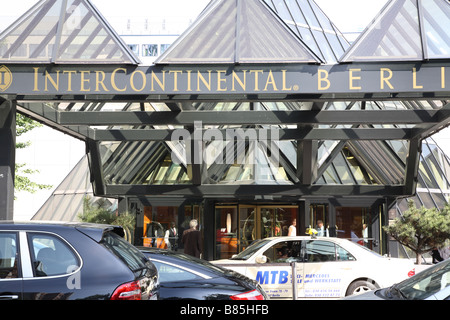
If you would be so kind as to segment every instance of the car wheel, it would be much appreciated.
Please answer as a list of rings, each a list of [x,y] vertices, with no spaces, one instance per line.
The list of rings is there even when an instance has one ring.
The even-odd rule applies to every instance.
[[[350,285],[347,290],[346,295],[346,296],[353,295],[361,294],[370,291],[375,290],[377,287],[371,282],[363,280],[359,280],[350,284]]]

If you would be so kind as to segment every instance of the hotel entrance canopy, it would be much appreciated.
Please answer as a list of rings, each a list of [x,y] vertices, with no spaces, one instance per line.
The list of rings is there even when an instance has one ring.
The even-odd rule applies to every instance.
[[[1,124],[6,123],[7,110],[15,110],[86,142],[95,194],[101,196],[227,197],[255,197],[354,196],[394,197],[413,195],[418,181],[418,171],[422,140],[450,124],[450,6],[447,0],[391,0],[351,46],[313,0],[213,0],[187,31],[151,66],[142,66],[89,0],[42,0],[0,36],[0,74]],[[227,155],[225,145],[206,135],[213,131],[218,136],[225,137],[229,129],[252,129],[253,137],[233,138],[233,152]],[[241,153],[246,155],[253,143],[257,155],[255,163],[236,161]],[[192,162],[185,159],[203,159],[199,152],[207,152],[215,161]],[[174,134],[187,131],[192,135],[189,141],[174,138]],[[275,164],[270,157],[276,151],[280,154]]]

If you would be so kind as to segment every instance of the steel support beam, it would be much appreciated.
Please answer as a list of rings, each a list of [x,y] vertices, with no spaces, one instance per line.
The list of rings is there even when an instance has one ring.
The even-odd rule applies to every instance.
[[[318,170],[317,165],[318,141],[310,140],[298,140],[297,143],[297,176],[303,185],[311,185],[317,178],[317,174]]]
[[[143,196],[147,195],[160,196],[204,197],[208,196],[221,198],[256,197],[259,195],[263,198],[268,195],[274,199],[285,196],[295,197],[299,198],[303,196],[370,196],[379,197],[390,196],[394,197],[403,195],[404,190],[403,186],[375,185],[293,185],[234,185],[212,184],[204,184],[199,186],[189,185],[106,185],[105,190],[105,194],[96,194],[100,196],[123,196],[128,195]]]
[[[329,110],[264,111],[234,111],[230,112],[216,111],[188,111],[174,112],[170,111],[152,112],[137,111],[133,112],[111,112],[105,111],[77,112],[57,111],[57,123],[67,126],[82,125],[180,125],[192,125],[196,120],[205,125],[257,125],[318,124],[369,124],[436,124],[450,116],[450,108],[441,110],[347,110],[343,111]]]
[[[410,140],[409,145],[409,149],[407,158],[406,162],[405,179],[405,188],[404,195],[415,195],[418,179],[418,174],[420,159],[422,148],[422,140],[417,138]]]
[[[342,141],[353,140],[409,140],[416,133],[417,129],[407,128],[318,128],[314,128],[309,130],[305,129],[278,129],[278,140],[338,140]],[[90,138],[99,141],[172,141],[172,136],[177,130],[163,129],[91,129],[84,133]],[[268,134],[266,129],[255,128],[256,133],[258,139],[262,134]],[[226,129],[215,129],[216,132],[221,132],[222,136],[226,138]],[[202,137],[206,130],[202,129],[201,133]]]

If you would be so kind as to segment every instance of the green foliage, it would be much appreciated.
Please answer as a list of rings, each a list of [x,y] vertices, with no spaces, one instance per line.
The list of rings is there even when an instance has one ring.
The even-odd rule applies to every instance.
[[[417,263],[421,264],[421,257],[424,253],[428,252],[437,247],[441,247],[450,236],[450,207],[448,204],[443,210],[431,209],[427,209],[423,207],[417,208],[412,200],[408,202],[409,209],[404,212],[402,217],[395,219],[394,223],[388,226],[383,227],[386,232],[403,245],[409,248],[416,253]]]
[[[26,164],[20,163],[22,164],[16,163],[15,168],[15,191],[25,191],[31,193],[35,193],[37,190],[50,189],[53,187],[51,185],[47,185],[41,184],[34,182],[27,176],[39,172],[38,170],[27,169],[25,168]]]
[[[16,113],[16,136],[18,137],[33,129],[38,127],[42,127],[42,124],[39,123],[33,120],[32,119],[18,113]]]
[[[83,200],[83,212],[78,214],[78,219],[83,222],[94,223],[117,225],[121,226],[124,228],[126,235],[125,239],[130,240],[134,230],[135,226],[135,217],[131,214],[127,213],[123,213],[118,215],[111,209],[107,208],[106,203],[101,201],[95,202],[87,195]]]
[[[25,191],[30,193],[34,193],[39,190],[47,189],[51,189],[53,187],[50,185],[37,183],[31,180],[29,176],[39,172],[38,170],[34,170],[26,168],[26,163],[16,163],[15,168],[15,184],[14,184],[16,192]],[[33,129],[37,127],[41,127],[41,124],[27,117],[17,113],[16,116],[16,136],[18,137]],[[16,149],[22,149],[27,147],[31,145],[31,141],[25,142],[16,142]]]

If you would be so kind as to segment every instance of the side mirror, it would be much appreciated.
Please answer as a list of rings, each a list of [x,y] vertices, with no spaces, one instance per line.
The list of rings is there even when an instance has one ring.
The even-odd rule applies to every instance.
[[[237,255],[238,254],[233,254],[231,258],[235,258]]]
[[[256,257],[255,262],[259,264],[262,264],[267,263],[267,257],[263,255],[264,256],[260,256]]]

